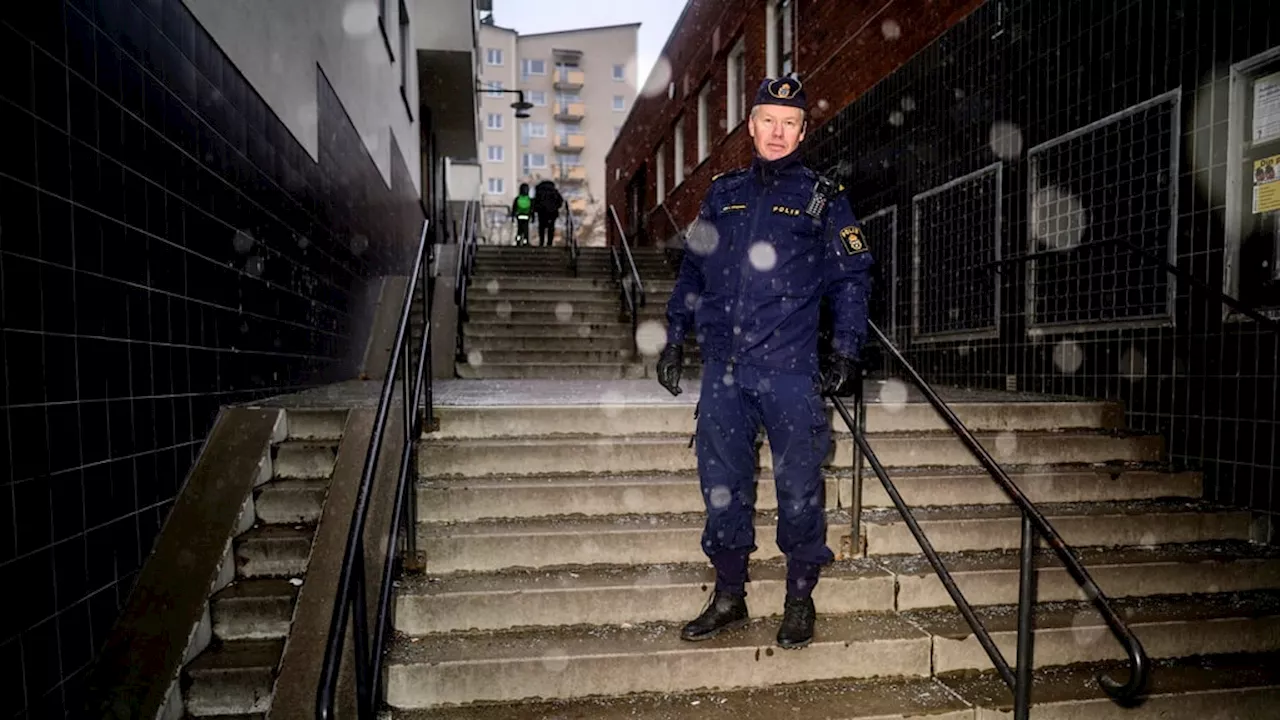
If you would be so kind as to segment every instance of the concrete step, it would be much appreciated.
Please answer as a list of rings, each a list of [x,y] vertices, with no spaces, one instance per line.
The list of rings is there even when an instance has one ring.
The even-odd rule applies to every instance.
[[[1181,498],[1196,499],[1203,497],[1203,479],[1201,473],[1185,471],[1171,472],[1158,466],[1146,466],[1139,464],[1028,466],[1004,464],[1004,468],[1016,485],[1035,503],[1057,503],[1119,501],[1164,498]],[[909,507],[959,505],[987,505],[1010,504],[1012,499],[983,471],[967,468],[906,468],[894,470],[890,478]],[[892,507],[891,501],[881,482],[873,473],[864,471],[862,502],[865,508]],[[851,480],[840,485],[842,504],[851,502]]]
[[[705,561],[700,563],[644,565],[598,565],[461,574],[441,577],[407,576],[397,590],[395,618],[397,632],[413,636],[463,630],[498,630],[529,626],[612,625],[689,620],[701,613],[715,580],[714,570]],[[886,612],[894,610],[894,577],[866,558],[836,562],[825,568],[814,598],[823,613]],[[785,593],[785,562],[779,559],[752,562],[748,604],[754,618],[781,615]]]
[[[184,695],[187,714],[196,717],[204,717],[269,712],[271,704],[275,673],[283,651],[284,640],[217,642],[205,650],[183,670],[187,679]]]
[[[301,577],[305,574],[309,558],[314,528],[309,526],[280,526],[267,525],[255,527],[235,539],[235,552],[237,564],[237,576],[243,579],[266,578],[270,577],[285,578]]]
[[[483,294],[496,295],[513,291],[526,292],[531,290],[538,291],[569,292],[597,292],[605,289],[617,293],[617,286],[608,278],[557,278],[550,280],[531,277],[479,272],[472,276],[472,291],[477,297]]]
[[[623,515],[595,518],[572,516],[518,520],[504,519],[457,524],[441,523],[419,523],[418,537],[427,559],[426,571],[431,574],[464,571],[489,572],[512,568],[545,568],[566,565],[697,563],[705,560],[700,542],[705,519],[701,513],[694,514],[653,516]],[[759,512],[756,517],[757,551],[754,557],[765,560],[781,556],[774,541],[778,522],[772,513]],[[843,537],[850,532],[847,517],[840,513],[828,513],[828,546],[839,552]]]
[[[277,445],[274,463],[274,476],[279,479],[326,479],[331,476],[336,457],[336,443],[329,441],[299,441],[291,440]]]
[[[425,710],[396,710],[395,720],[617,720],[625,718],[647,718],[653,720],[775,720],[788,717],[832,720],[973,720],[973,710],[941,683],[931,678],[895,678],[891,679],[819,681],[791,685],[708,692],[634,694],[619,697],[545,701],[510,704],[485,704]]]
[[[481,332],[481,334],[470,334],[465,337],[464,343],[468,352],[475,350],[483,352],[494,350],[508,352],[516,352],[530,350],[546,352],[554,352],[558,350],[569,352],[608,350],[616,351],[623,350],[630,352],[632,341],[627,335],[614,334],[609,336],[593,335],[589,337],[581,337],[576,334],[558,336],[546,334],[524,335]]]
[[[1238,720],[1269,717],[1280,702],[1280,654],[1274,653],[1213,655],[1152,661],[1146,693],[1140,707],[1123,708],[1104,695],[1098,686],[1096,678],[1104,674],[1119,679],[1127,678],[1127,664],[1114,662],[1081,664],[1037,670],[1032,678],[1034,717],[1040,720]],[[963,701],[982,709],[980,718],[1008,717],[1012,709],[1012,695],[999,677],[993,672],[945,674],[938,680]]]
[[[284,578],[264,578],[237,581],[216,593],[211,599],[211,609],[214,635],[222,641],[280,639],[287,637],[292,619],[297,588]]]
[[[500,438],[434,439],[422,442],[419,457],[420,477],[503,474],[518,475],[580,473],[672,473],[696,470],[696,458],[687,433],[606,437],[590,435],[560,435],[544,438]],[[1163,439],[1158,436],[1130,436],[1108,433],[1007,432],[998,434],[980,433],[977,439],[1001,462],[1044,465],[1067,463],[1156,462],[1163,456]],[[955,436],[940,434],[885,434],[875,436],[871,444],[884,467],[978,465],[974,457]],[[836,435],[828,462],[847,467],[852,460],[852,436]],[[759,454],[760,467],[772,467],[772,452],[764,445]]]
[[[696,474],[650,475],[591,475],[584,474],[522,477],[434,478],[420,482],[418,489],[418,518],[425,522],[463,522],[488,518],[531,518],[564,515],[604,516],[620,514],[661,514],[702,512],[705,506]],[[757,488],[757,509],[776,510],[776,490],[772,473],[761,473]],[[837,477],[828,476],[826,493],[827,507],[834,510],[837,505]]]
[[[1070,546],[1148,546],[1215,541],[1249,540],[1251,519],[1248,511],[1216,507],[1193,501],[1171,500],[1040,505],[1039,509]],[[936,550],[943,552],[1016,549],[1020,547],[1021,514],[1018,509],[1010,505],[919,508],[912,512]],[[871,555],[918,554],[919,546],[897,510],[865,510],[863,517],[866,554]]]
[[[437,408],[442,427],[437,437],[539,437],[554,434],[566,434],[612,436],[663,433],[692,433],[695,426],[693,416],[694,398],[674,403],[656,383],[650,389],[653,401],[611,402],[606,395],[600,405],[559,405]],[[1120,429],[1122,411],[1117,404],[1100,402],[1005,403],[960,401],[952,404],[952,409],[971,430],[979,432],[1021,431],[1048,431],[1060,429]],[[869,403],[867,410],[868,433],[945,431],[947,427],[930,405],[921,402]],[[832,409],[828,409],[832,429],[839,434],[848,435],[847,427]],[[567,352],[578,352],[594,348],[577,346],[562,348]],[[1005,438],[1000,447],[1007,449],[1011,439]]]
[[[297,410],[289,409],[286,414],[288,425],[288,438],[292,440],[311,441],[324,440],[336,443],[341,440],[345,425],[347,410]]]
[[[628,363],[632,353],[629,347],[626,348],[566,351],[549,349],[537,350],[506,350],[500,349],[484,350],[478,349],[474,351],[480,354],[474,357],[469,355],[468,359],[473,361],[479,360],[479,364],[511,365],[524,364],[553,364],[558,363],[572,364]]]
[[[274,480],[262,486],[255,501],[257,517],[261,522],[271,525],[317,524],[319,521],[329,486],[329,477],[318,479]]]
[[[619,323],[624,321],[618,304],[576,305],[567,301],[562,301],[553,305],[528,309],[516,309],[509,305],[504,306],[500,303],[490,312],[469,307],[467,323],[498,322],[537,323],[552,325],[556,324],[601,323]]]
[[[553,313],[560,305],[567,305],[572,309],[586,309],[599,312],[608,311],[617,312],[620,307],[620,300],[617,292],[583,293],[581,297],[566,297],[567,293],[558,295],[550,293],[540,295],[528,292],[515,297],[510,297],[504,294],[492,296],[486,295],[473,295],[468,298],[467,307],[471,315],[488,314],[497,316],[513,311],[544,311]]]
[[[839,678],[865,678],[873,676],[928,677],[930,638],[896,616],[888,614],[824,616],[820,634],[803,652],[786,652],[774,647],[776,620],[753,620],[742,630],[696,644],[679,640],[680,623],[656,623],[624,628],[582,626],[497,633],[464,633],[430,636],[415,643],[398,641],[389,654],[386,699],[392,708],[420,708],[480,701],[507,702],[530,698],[566,698],[646,692],[677,692],[711,688],[743,688]]]
[[[1272,592],[1249,592],[1114,599],[1112,605],[1143,644],[1150,658],[1180,658],[1212,654],[1274,652],[1280,649],[1280,594]],[[1036,668],[1123,659],[1124,650],[1091,604],[1084,602],[1040,603],[1035,610],[1034,664]],[[934,636],[934,672],[985,671],[992,665],[963,618],[953,608],[904,612],[901,616]],[[1017,606],[997,606],[984,609],[981,616],[994,641],[1006,658],[1015,657]]]
[[[509,378],[544,379],[613,380],[646,378],[646,368],[642,365],[620,362],[577,363],[563,362],[521,363],[496,363],[484,361],[478,364],[463,363],[456,366],[458,377],[468,379]],[[468,352],[468,359],[474,360],[484,358],[480,350],[474,355]]]
[[[533,517],[572,514],[595,516],[622,513],[649,514],[700,512],[705,508],[696,472],[661,475],[562,475],[429,478],[418,485],[419,518],[425,521],[454,522],[496,517]],[[1012,473],[1013,479],[1035,503],[1060,503],[1120,501],[1176,497],[1197,500],[1201,495],[1198,473],[1164,473],[1146,470],[1122,473],[1118,478],[1094,468],[1065,468],[1059,471],[1041,469]],[[962,505],[1012,504],[1010,499],[985,473],[951,474],[915,469],[893,475],[894,482],[910,507]],[[827,474],[826,502],[828,508],[851,506],[848,471]],[[891,507],[887,494],[873,473],[865,473],[863,499],[864,508]],[[776,510],[776,491],[772,471],[761,471],[757,480],[757,508]]]
[[[631,327],[622,323],[590,323],[550,324],[538,322],[519,322],[505,321],[495,318],[467,322],[464,326],[464,337],[539,337],[555,339],[592,338],[600,337],[631,342]]]
[[[1077,547],[1076,555],[1106,594],[1113,598],[1280,589],[1280,550],[1240,541],[1140,547]],[[963,594],[974,606],[1018,603],[1019,551],[988,552],[945,553],[941,556]],[[879,566],[894,574],[897,586],[897,609],[904,610],[952,606],[952,601],[923,555],[876,557]],[[1085,600],[1085,596],[1054,554],[1046,550],[1037,553],[1037,597],[1041,602]]]

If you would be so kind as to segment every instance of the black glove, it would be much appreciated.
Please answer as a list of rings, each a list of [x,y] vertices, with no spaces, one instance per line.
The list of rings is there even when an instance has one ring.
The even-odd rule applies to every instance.
[[[659,383],[670,392],[673,396],[677,396],[682,392],[679,386],[683,367],[683,347],[678,344],[667,344],[659,356],[656,368]]]
[[[862,379],[862,369],[858,360],[847,356],[837,354],[830,357],[824,365],[820,373],[821,394],[839,397],[848,397],[853,395]]]

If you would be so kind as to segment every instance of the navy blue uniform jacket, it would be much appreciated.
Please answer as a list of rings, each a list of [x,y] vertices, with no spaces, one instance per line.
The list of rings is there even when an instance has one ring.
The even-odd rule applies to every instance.
[[[833,350],[856,359],[866,337],[868,299],[873,261],[867,242],[843,192],[832,196],[819,219],[805,213],[818,176],[793,154],[772,163],[757,158],[749,168],[726,173],[713,180],[696,221],[687,234],[684,258],[667,310],[669,343],[682,343],[694,322],[703,360],[756,366],[790,373],[817,376],[818,331],[821,298],[829,299],[834,320]]]

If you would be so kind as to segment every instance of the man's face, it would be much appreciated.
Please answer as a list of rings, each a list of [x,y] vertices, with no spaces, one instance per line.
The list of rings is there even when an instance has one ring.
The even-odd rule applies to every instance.
[[[756,153],[763,159],[771,161],[779,159],[793,152],[804,138],[804,113],[800,108],[787,106],[762,104],[755,107],[748,124],[749,132],[753,140]]]

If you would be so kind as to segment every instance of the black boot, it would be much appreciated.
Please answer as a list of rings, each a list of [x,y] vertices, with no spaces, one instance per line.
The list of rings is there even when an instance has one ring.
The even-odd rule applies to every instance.
[[[784,614],[777,636],[777,642],[780,647],[789,649],[806,647],[813,638],[816,611],[811,597],[787,597],[785,601]]]
[[[681,634],[682,640],[693,641],[707,640],[726,630],[735,629],[746,624],[749,618],[747,606],[743,597],[722,592],[716,592],[706,608],[699,616],[684,627]]]

